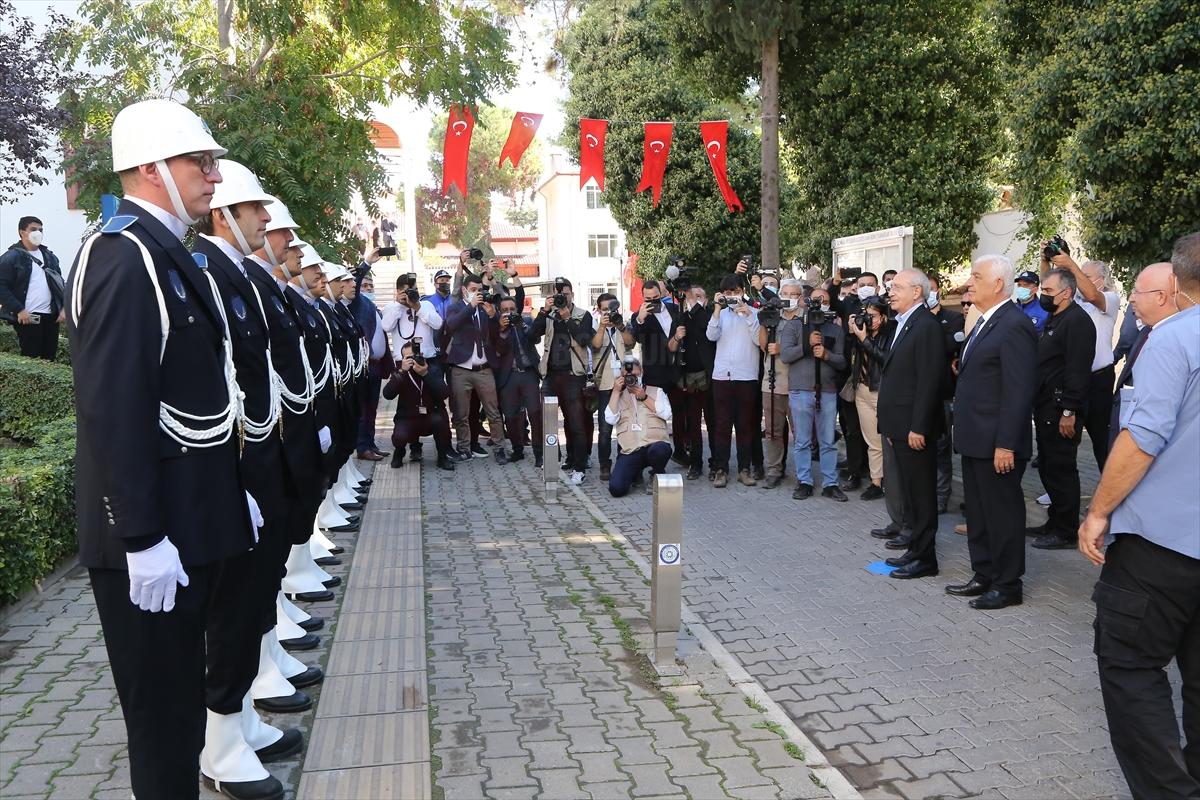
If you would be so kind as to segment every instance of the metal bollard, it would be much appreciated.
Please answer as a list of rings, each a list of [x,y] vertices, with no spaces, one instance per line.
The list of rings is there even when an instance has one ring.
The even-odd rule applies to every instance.
[[[676,643],[681,621],[681,563],[683,478],[677,474],[660,474],[654,476],[655,484],[653,522],[651,589],[651,620],[654,642],[654,664],[661,666],[672,665],[675,659]]]
[[[543,401],[543,463],[544,497],[547,502],[557,502],[557,495],[560,476],[558,425],[558,399],[554,396],[546,396]]]

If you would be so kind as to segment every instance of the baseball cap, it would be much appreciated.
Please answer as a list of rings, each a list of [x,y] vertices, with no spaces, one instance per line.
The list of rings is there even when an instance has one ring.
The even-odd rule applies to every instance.
[[[449,271],[443,269],[437,271],[434,276],[435,281],[441,278],[446,277],[453,277]]]
[[[1027,270],[1017,275],[1015,279],[1018,282],[1027,282],[1036,285],[1040,284],[1040,276],[1035,271]]]

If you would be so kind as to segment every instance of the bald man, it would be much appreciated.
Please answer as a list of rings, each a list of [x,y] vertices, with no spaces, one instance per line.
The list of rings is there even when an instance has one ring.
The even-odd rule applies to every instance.
[[[1173,296],[1172,264],[1168,262],[1159,262],[1145,267],[1138,275],[1130,300],[1130,307],[1141,326],[1125,360],[1124,366],[1116,383],[1116,389],[1111,407],[1108,446],[1111,447],[1120,431],[1120,423],[1123,411],[1128,409],[1133,393],[1133,366],[1153,326],[1176,312]]]

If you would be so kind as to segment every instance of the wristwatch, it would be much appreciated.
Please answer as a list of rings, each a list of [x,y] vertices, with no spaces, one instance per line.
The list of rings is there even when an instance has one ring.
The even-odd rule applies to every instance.
[[[1064,409],[1062,412],[1062,416],[1065,418],[1069,418],[1073,417],[1075,412],[1069,409]]]

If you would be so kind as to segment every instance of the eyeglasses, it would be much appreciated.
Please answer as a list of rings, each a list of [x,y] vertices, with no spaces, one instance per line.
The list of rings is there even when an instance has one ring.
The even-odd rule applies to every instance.
[[[213,156],[211,152],[202,152],[200,153],[189,153],[180,155],[181,158],[186,158],[195,162],[203,175],[208,176],[213,172],[217,165],[217,158]]]
[[[1131,296],[1136,295],[1150,293],[1164,293],[1167,291],[1163,289],[1152,289],[1150,290],[1136,290],[1131,292]]]

